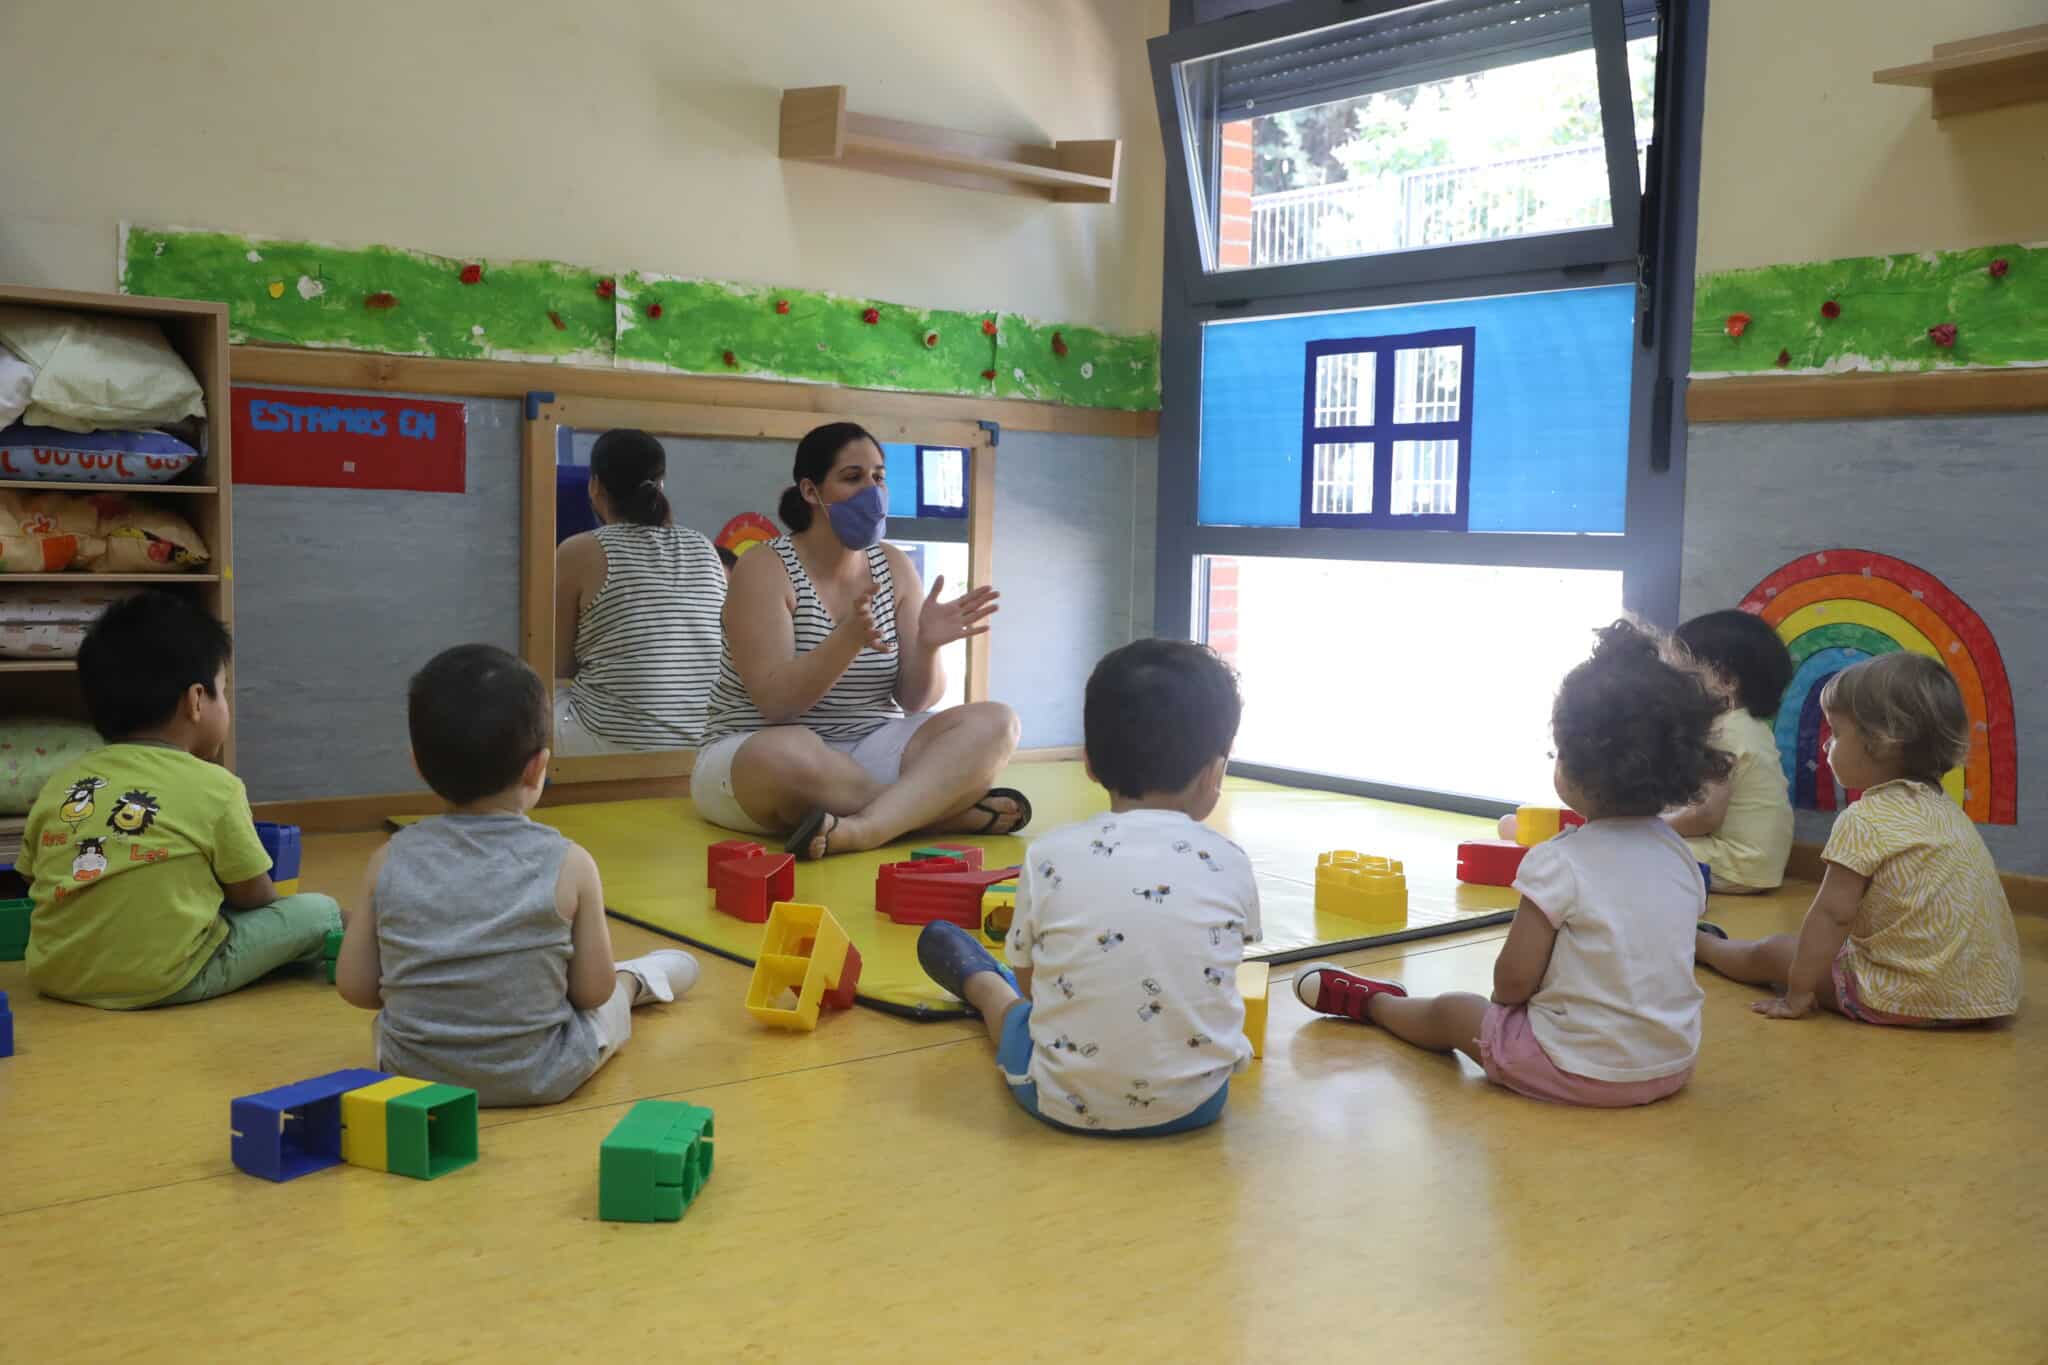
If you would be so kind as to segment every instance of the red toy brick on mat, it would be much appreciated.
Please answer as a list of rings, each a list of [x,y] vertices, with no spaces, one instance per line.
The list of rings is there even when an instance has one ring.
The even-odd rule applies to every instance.
[[[987,887],[1015,879],[1021,868],[987,869],[962,868],[955,859],[941,858],[883,865],[878,871],[876,890],[877,911],[897,924],[920,925],[943,919],[975,932],[980,930],[982,897]]]
[[[773,904],[794,898],[794,856],[787,854],[764,854],[756,857],[731,859],[719,865],[714,873],[716,910],[749,923],[766,923]]]
[[[732,860],[764,856],[769,851],[761,845],[747,840],[727,840],[710,845],[707,850],[706,869],[707,873],[706,888],[715,888],[717,884],[716,873],[719,866]]]
[[[856,1002],[856,992],[862,966],[862,960],[858,949],[849,944],[839,985],[821,996],[824,1008],[845,1009],[852,1008]]]
[[[1457,879],[1462,883],[1504,887],[1511,886],[1518,872],[1520,863],[1530,849],[1516,842],[1496,839],[1463,842],[1458,845]]]

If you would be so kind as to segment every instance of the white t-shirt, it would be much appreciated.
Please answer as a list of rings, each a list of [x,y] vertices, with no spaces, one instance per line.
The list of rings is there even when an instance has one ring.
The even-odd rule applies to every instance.
[[[1015,967],[1032,969],[1031,1058],[1026,1079],[1036,1083],[1041,1113],[1071,1127],[1112,1129],[1149,1128],[1195,1111],[1251,1059],[1236,976],[1245,944],[1260,936],[1258,895],[1249,859],[1236,845],[1179,812],[1148,809],[1101,816],[1052,831],[1033,843],[1020,882],[1006,955]]]
[[[1544,979],[1527,1005],[1533,1034],[1557,1068],[1582,1077],[1623,1083],[1675,1075],[1693,1064],[1698,1051],[1704,995],[1694,973],[1696,925],[1705,908],[1706,888],[1690,848],[1661,818],[1598,819],[1530,849],[1513,886],[1542,912],[1558,932]]]

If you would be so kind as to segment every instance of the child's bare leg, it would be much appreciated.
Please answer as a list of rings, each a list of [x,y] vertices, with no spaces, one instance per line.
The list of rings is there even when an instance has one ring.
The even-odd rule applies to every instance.
[[[1000,1047],[1007,1015],[1011,1008],[1022,1003],[1021,997],[1008,981],[995,972],[980,972],[964,982],[965,1000],[978,1010],[991,1042]]]
[[[1479,1031],[1489,1002],[1471,993],[1450,993],[1437,996],[1413,997],[1375,994],[1366,1005],[1371,1020],[1404,1041],[1428,1050],[1440,1052],[1459,1051],[1479,1062]]]
[[[1735,981],[1746,984],[1768,986],[1781,990],[1785,987],[1797,949],[1797,934],[1780,934],[1757,940],[1722,939],[1699,931],[1696,935],[1696,961]]]
[[[1800,938],[1795,934],[1781,934],[1758,940],[1723,940],[1703,932],[1696,935],[1696,960],[1736,982],[1769,987],[1781,993],[1787,989]],[[1832,973],[1824,974],[1815,993],[1815,1002],[1831,1012],[1844,1013],[1835,992]]]

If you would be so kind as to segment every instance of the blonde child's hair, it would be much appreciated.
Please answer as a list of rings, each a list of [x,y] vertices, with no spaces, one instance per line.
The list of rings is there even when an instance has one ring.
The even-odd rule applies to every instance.
[[[1919,654],[1896,652],[1872,658],[1833,675],[1820,693],[1822,710],[1847,717],[1859,731],[1897,756],[1908,778],[1939,787],[1944,775],[1962,764],[1970,748],[1972,726],[1956,679],[1939,661]]]

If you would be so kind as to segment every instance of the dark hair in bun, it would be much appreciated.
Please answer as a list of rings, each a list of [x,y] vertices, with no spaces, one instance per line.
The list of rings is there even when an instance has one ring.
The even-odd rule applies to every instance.
[[[615,516],[626,523],[647,526],[666,526],[672,522],[671,507],[660,484],[666,473],[666,454],[657,440],[642,430],[622,428],[606,431],[592,446],[591,474],[603,488]]]

